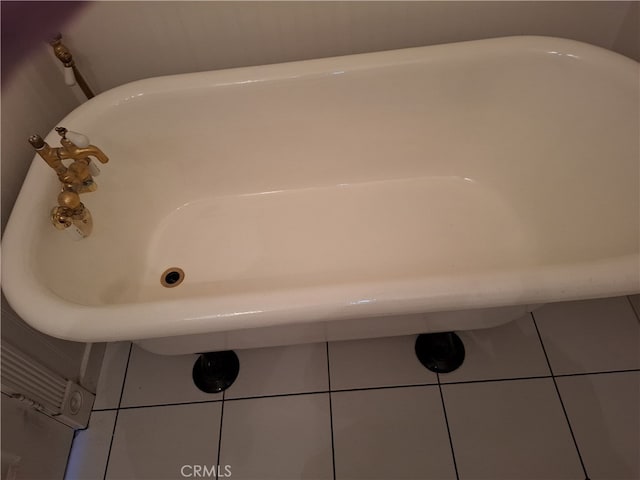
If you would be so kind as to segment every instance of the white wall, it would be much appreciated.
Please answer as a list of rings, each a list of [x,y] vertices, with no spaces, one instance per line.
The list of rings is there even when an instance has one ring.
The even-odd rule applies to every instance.
[[[510,35],[529,34],[566,37],[617,50],[628,55],[637,55],[637,42],[618,41],[625,19],[632,21],[632,2],[510,2],[447,2],[105,2],[96,2],[81,12],[67,27],[64,34],[82,62],[89,83],[100,91],[134,80],[161,75],[253,65]]]

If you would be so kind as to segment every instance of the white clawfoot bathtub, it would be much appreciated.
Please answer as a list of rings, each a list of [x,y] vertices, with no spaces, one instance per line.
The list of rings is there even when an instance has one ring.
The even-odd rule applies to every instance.
[[[130,83],[102,94],[70,113],[59,125],[88,135],[111,159],[97,179],[98,192],[81,195],[96,223],[91,237],[75,242],[47,221],[59,187],[54,173],[38,156],[34,160],[3,238],[2,285],[12,306],[30,325],[53,336],[80,341],[134,340],[153,352],[173,354],[293,343],[490,327],[516,318],[533,304],[640,292],[639,255],[639,118],[638,63],[614,53],[574,41],[541,37],[512,37],[274,65],[162,77]],[[184,270],[184,282],[172,289],[161,285],[161,274],[172,266]],[[59,137],[53,131],[45,140],[57,147]]]

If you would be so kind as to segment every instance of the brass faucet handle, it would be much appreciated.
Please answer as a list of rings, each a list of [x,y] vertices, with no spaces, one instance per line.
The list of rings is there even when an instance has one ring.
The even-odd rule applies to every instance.
[[[59,230],[63,230],[71,226],[72,224],[73,211],[70,208],[62,206],[56,206],[51,210],[50,217],[51,222],[55,228]]]
[[[89,138],[85,135],[80,133],[71,131],[66,131],[66,138],[72,142],[72,143],[81,148],[90,147],[90,142]]]
[[[78,147],[83,148],[90,146],[90,142],[89,138],[85,135],[78,132],[69,131],[64,127],[56,127],[55,129],[62,138],[63,139],[68,140],[73,144]]]

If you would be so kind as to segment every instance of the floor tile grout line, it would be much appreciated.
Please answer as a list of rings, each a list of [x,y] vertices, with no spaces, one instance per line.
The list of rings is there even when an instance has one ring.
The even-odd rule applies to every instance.
[[[132,355],[133,343],[131,343],[130,348],[128,354],[127,361],[125,367],[125,371],[123,377],[121,386],[121,390],[118,403],[118,409],[120,409],[122,402],[123,395],[128,373],[128,368],[130,363],[131,355]]]
[[[69,466],[69,462],[71,458],[71,456],[73,445],[74,442],[78,433],[79,432],[85,430],[83,429],[81,430],[74,430],[73,432],[72,439],[68,454],[67,455],[67,460],[65,466],[65,467],[62,478],[65,479],[67,478],[67,473]]]
[[[551,376],[552,381],[556,392],[568,427],[577,453],[583,472],[585,476],[585,480],[589,480],[589,476],[586,469],[572,426],[558,386],[544,343],[533,312],[530,313],[530,314],[542,348]]]
[[[625,369],[605,371],[593,372],[580,373],[560,374],[556,374],[552,376],[555,378],[560,378],[580,376],[598,375],[613,374],[623,373],[636,372],[640,372],[640,369]]]
[[[257,396],[242,397],[226,398],[224,402],[229,402],[247,400],[252,400],[265,398],[269,398],[288,397],[292,396],[313,395],[329,393],[329,390],[320,390],[316,391],[297,392],[282,394],[272,394]]]
[[[120,407],[122,400],[125,385],[130,361],[133,347],[133,343],[131,343],[128,354],[126,363],[125,370],[122,381],[120,394],[118,403],[118,407],[115,411],[115,415],[111,438],[109,443],[109,447],[105,464],[104,471],[103,480],[106,480],[107,476],[111,453],[119,414]]]
[[[373,387],[364,387],[346,388],[332,389],[331,392],[336,393],[353,392],[360,391],[383,390],[401,388],[423,387],[426,386],[437,386],[437,383],[423,383],[419,384],[410,384],[392,385],[388,385]]]
[[[636,308],[631,300],[631,296],[627,295],[626,297],[629,304],[632,310],[632,311],[635,315],[637,320],[640,322],[640,311],[637,311]]]
[[[326,347],[327,369],[328,391],[329,402],[330,424],[331,442],[332,460],[332,464],[333,480],[336,480],[335,453],[334,431],[333,426],[332,396],[331,381],[329,342],[325,342]]]
[[[120,407],[119,410],[131,410],[145,408],[154,408],[176,406],[192,405],[200,404],[215,403],[222,402],[222,398],[218,399],[210,400],[202,400],[181,402],[158,404],[131,405]],[[227,401],[233,400],[235,399],[227,399]]]
[[[455,454],[450,428],[448,420],[442,387],[440,380],[440,374],[436,372],[438,383],[437,384],[441,400],[446,427],[449,441],[452,458],[456,477],[456,480],[460,480]]]
[[[218,475],[220,471],[220,462],[221,450],[222,438],[223,420],[224,410],[225,390],[222,393],[222,398],[221,411],[219,431],[218,444],[217,452],[216,467],[217,465],[216,472],[216,480],[218,479]]]
[[[504,378],[489,379],[479,380],[455,381],[449,381],[441,382],[442,385],[452,385],[467,384],[490,383],[494,383],[514,381],[531,380],[543,379],[547,378],[551,378],[551,375],[542,375],[540,376],[512,377]]]
[[[338,393],[394,389],[421,387],[425,387],[429,386],[434,387],[438,385],[437,383],[418,383],[414,384],[384,385],[386,386],[346,388],[312,391],[298,392],[241,397],[224,398],[224,402],[293,396],[310,395],[328,393]],[[130,405],[113,408],[97,409],[91,411],[93,412],[103,412],[108,411],[163,407],[222,402],[222,397],[210,400],[202,400],[156,404]],[[442,382],[442,385],[450,385],[507,382],[511,381],[534,380],[539,379],[552,378],[552,375],[543,375],[539,376],[513,377],[489,379],[456,381],[448,381]],[[557,378],[578,376],[611,374],[631,372],[640,372],[640,369],[627,369],[621,370],[563,374],[558,374],[554,376]]]

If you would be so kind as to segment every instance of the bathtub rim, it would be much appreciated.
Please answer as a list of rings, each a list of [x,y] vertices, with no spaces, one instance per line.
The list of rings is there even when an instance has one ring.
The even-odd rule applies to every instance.
[[[523,272],[467,275],[464,279],[454,277],[355,285],[347,293],[344,286],[306,288],[293,292],[279,292],[259,296],[248,294],[214,298],[195,298],[179,301],[93,306],[80,305],[63,300],[28,275],[23,276],[21,286],[39,294],[37,300],[15,294],[16,282],[2,282],[9,304],[33,327],[52,336],[74,341],[93,342],[146,339],[171,336],[220,332],[290,324],[436,312],[479,309],[600,298],[640,293],[640,253],[595,262],[570,266],[540,267]],[[383,295],[371,296],[371,291],[385,291]],[[584,284],[577,283],[576,278],[586,279]]]

